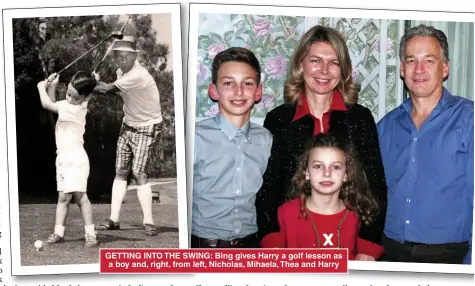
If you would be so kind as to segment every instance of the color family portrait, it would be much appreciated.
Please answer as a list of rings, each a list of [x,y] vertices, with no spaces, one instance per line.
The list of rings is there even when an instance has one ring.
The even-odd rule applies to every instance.
[[[351,269],[470,273],[472,255],[473,203],[473,22],[459,22],[419,13],[417,20],[406,20],[401,13],[386,11],[345,10],[290,7],[253,6],[267,13],[249,13],[249,5],[202,5],[190,6],[189,80],[188,99],[187,139],[194,141],[188,161],[190,226],[192,248],[348,248]]]

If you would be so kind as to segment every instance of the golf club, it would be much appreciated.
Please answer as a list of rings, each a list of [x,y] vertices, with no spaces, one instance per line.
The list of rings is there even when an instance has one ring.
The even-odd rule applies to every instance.
[[[58,76],[62,73],[62,72],[70,67],[80,59],[82,58],[92,51],[100,45],[109,39],[112,38],[122,39],[123,37],[123,35],[121,31],[117,32],[114,32],[110,35],[104,39],[87,51],[80,56],[61,70],[55,75]]]
[[[94,69],[94,73],[98,73],[97,72],[112,49],[114,42],[112,42],[109,47],[106,53],[102,59],[99,63],[97,67]],[[121,28],[118,33],[122,34],[121,35],[119,39],[119,36],[117,39],[121,40],[123,37],[122,33],[131,16],[131,14],[130,14],[125,22]]]

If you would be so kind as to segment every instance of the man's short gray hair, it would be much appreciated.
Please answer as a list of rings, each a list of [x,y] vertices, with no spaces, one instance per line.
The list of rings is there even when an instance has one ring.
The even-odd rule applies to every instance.
[[[435,38],[440,44],[441,54],[443,62],[449,62],[449,51],[447,37],[442,31],[435,28],[431,26],[427,26],[422,24],[421,25],[414,27],[410,29],[402,36],[399,49],[399,53],[400,61],[404,63],[405,48],[407,43],[412,37],[421,36],[426,36]]]

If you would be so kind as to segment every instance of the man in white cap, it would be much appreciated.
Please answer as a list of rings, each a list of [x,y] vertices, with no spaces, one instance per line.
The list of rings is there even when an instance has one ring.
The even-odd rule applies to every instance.
[[[117,72],[117,80],[112,83],[105,83],[99,81],[95,91],[100,93],[113,92],[119,92],[124,102],[124,118],[117,143],[116,160],[116,175],[112,186],[111,216],[104,222],[96,225],[97,230],[116,230],[120,229],[119,219],[121,206],[127,191],[127,179],[131,171],[138,185],[137,194],[143,213],[143,223],[145,234],[150,236],[157,235],[157,230],[152,217],[152,196],[151,187],[148,181],[148,176],[151,165],[151,155],[153,143],[158,140],[161,130],[162,115],[158,88],[153,78],[146,69],[139,64],[136,60],[139,52],[136,48],[136,43],[134,38],[130,36],[124,36],[122,40],[116,40],[113,45],[113,49],[115,60],[119,68]]]

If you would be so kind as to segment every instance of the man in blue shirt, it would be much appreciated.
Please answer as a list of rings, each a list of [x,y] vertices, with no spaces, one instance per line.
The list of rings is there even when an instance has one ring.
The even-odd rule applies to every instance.
[[[474,192],[473,146],[474,132],[474,102],[452,94],[443,87],[443,82],[449,75],[449,56],[447,38],[443,32],[432,27],[422,25],[408,30],[401,40],[400,47],[400,72],[411,97],[385,116],[377,125],[388,188],[388,204],[383,243],[386,253],[384,260],[398,262],[445,263],[452,264],[471,264],[471,256]]]

